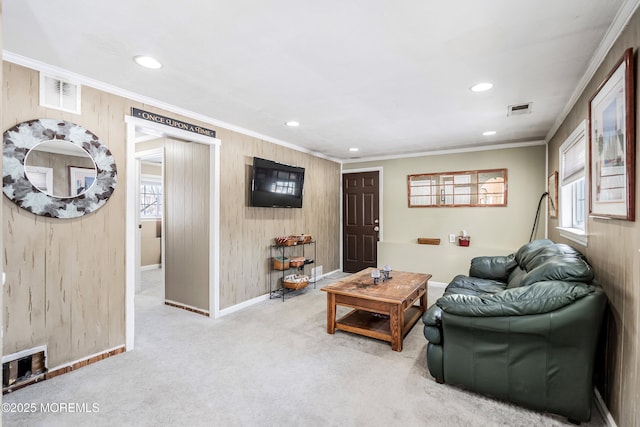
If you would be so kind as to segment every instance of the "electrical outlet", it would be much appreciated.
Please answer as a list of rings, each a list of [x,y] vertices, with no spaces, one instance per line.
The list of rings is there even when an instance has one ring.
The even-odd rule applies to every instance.
[[[456,242],[456,238],[455,234],[449,234],[449,243],[454,243]]]

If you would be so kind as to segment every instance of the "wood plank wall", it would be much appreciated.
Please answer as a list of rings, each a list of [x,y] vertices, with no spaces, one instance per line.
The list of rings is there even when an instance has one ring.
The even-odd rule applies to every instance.
[[[209,180],[210,172],[209,145],[165,139],[165,253],[166,257],[165,268],[165,296],[167,300],[209,311],[209,200],[210,195]]]
[[[56,118],[76,123],[94,132],[110,149],[115,159],[119,174],[114,194],[105,206],[90,215],[75,219],[60,219],[39,217],[19,208],[3,196],[3,238],[4,242],[3,267],[7,274],[7,283],[4,290],[4,354],[9,354],[43,344],[48,346],[48,366],[53,367],[124,344],[125,216],[125,128],[123,118],[129,107],[124,99],[102,93],[87,87],[83,88],[82,101],[85,112],[82,116],[39,107],[39,78],[38,73],[16,65],[4,63],[3,96],[3,130],[24,121],[39,118]]]
[[[340,165],[334,162],[315,157],[277,145],[266,143],[259,139],[221,129],[217,136],[223,141],[221,149],[221,269],[220,280],[221,296],[220,307],[223,309],[264,294],[269,291],[269,245],[274,243],[274,238],[278,236],[303,233],[312,235],[317,241],[317,257],[315,266],[322,265],[325,273],[338,269],[340,265]],[[249,190],[252,164],[254,156],[294,165],[305,167],[305,179],[303,197],[303,207],[299,209],[249,207]]]
[[[0,123],[4,123],[3,118],[4,107],[4,103],[0,102]],[[0,0],[0,34],[2,34],[2,3]],[[0,254],[4,252],[3,236],[0,234]],[[4,307],[4,292],[0,292],[0,307]],[[0,99],[4,99],[4,83],[0,87]],[[4,355],[3,344],[1,339],[0,342],[0,357]],[[4,224],[3,217],[3,209],[0,209],[0,223]],[[4,316],[0,316],[0,327],[4,332],[3,319]],[[3,82],[3,69],[4,68],[0,67],[0,82]],[[0,268],[1,272],[5,272],[4,263],[2,263]],[[0,37],[0,53],[2,50],[2,37]],[[0,172],[2,172],[3,168],[2,162],[0,165]],[[0,427],[1,425],[1,419],[0,421]]]
[[[588,118],[588,101],[627,48],[634,47],[636,54],[636,101],[636,222],[613,220],[588,219],[588,247],[584,248],[561,238],[557,230],[558,221],[554,218],[549,218],[549,235],[552,240],[569,244],[584,252],[594,267],[596,278],[602,285],[609,299],[609,310],[607,322],[606,348],[602,348],[601,363],[598,367],[597,386],[618,426],[640,426],[640,408],[637,397],[640,393],[640,266],[640,198],[638,194],[640,171],[640,93],[638,86],[640,73],[637,58],[640,41],[640,12],[636,12],[569,114],[549,143],[549,172],[558,171],[558,148],[580,122]]]
[[[77,115],[40,107],[38,94],[39,74],[33,70],[4,61],[2,87],[3,131],[25,120],[48,117],[77,123],[98,135],[113,153],[118,169],[118,182],[113,197],[99,210],[83,218],[68,220],[39,217],[19,208],[4,196],[2,201],[4,250],[3,267],[7,274],[3,305],[4,355],[41,345],[48,345],[48,367],[54,367],[123,345],[125,341],[125,289],[126,129],[124,118],[135,107],[217,130],[221,142],[221,219],[220,223],[221,269],[220,308],[226,308],[265,294],[268,290],[269,247],[275,236],[302,232],[312,234],[318,241],[317,265],[322,265],[325,273],[339,268],[340,234],[340,164],[251,137],[84,86],[82,90],[83,114]],[[253,155],[306,167],[306,175],[303,209],[248,208],[249,173]]]

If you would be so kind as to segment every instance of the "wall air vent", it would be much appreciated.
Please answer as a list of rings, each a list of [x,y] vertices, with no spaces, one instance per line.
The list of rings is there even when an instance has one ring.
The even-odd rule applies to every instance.
[[[47,346],[40,346],[9,355],[2,356],[3,384],[3,394],[16,390],[25,386],[45,379],[45,376],[48,371],[47,366]]]
[[[532,111],[532,102],[524,104],[522,104],[509,105],[508,108],[507,116],[522,115],[530,114]]]
[[[77,114],[81,114],[81,86],[70,81],[40,73],[40,105],[44,107],[60,110]]]

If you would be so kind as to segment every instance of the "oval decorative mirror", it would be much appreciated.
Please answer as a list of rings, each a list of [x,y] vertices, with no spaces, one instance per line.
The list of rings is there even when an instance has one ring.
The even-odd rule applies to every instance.
[[[4,132],[3,143],[3,192],[11,200],[19,206],[37,215],[59,218],[72,218],[82,216],[94,211],[103,206],[114,191],[117,178],[117,170],[112,154],[96,135],[76,124],[64,121],[51,119],[38,119],[21,123]]]

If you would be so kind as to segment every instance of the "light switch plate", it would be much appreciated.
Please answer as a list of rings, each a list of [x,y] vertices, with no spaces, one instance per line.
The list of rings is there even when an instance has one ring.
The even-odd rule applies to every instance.
[[[456,238],[455,234],[449,234],[449,242],[451,243],[455,243],[455,236]]]

